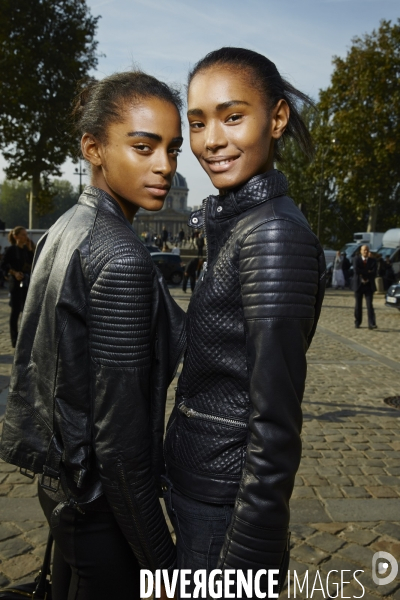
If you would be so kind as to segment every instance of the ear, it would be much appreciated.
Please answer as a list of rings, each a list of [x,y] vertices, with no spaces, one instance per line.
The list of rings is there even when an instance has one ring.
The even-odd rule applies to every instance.
[[[282,136],[287,126],[289,120],[290,114],[290,110],[286,100],[282,99],[277,103],[272,112],[272,137],[277,140]]]
[[[102,163],[100,143],[94,137],[94,136],[86,132],[81,139],[81,149],[83,157],[94,166],[100,167]]]

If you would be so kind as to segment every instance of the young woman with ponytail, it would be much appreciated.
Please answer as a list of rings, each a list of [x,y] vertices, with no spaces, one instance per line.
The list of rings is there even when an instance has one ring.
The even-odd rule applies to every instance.
[[[177,536],[178,567],[188,569],[211,569],[253,571],[278,569],[280,590],[283,584],[289,560],[289,502],[301,456],[301,406],[306,376],[306,353],[315,332],[324,293],[324,254],[308,223],[287,192],[287,178],[273,166],[286,139],[292,136],[306,155],[312,156],[312,141],[298,108],[310,100],[283,79],[274,64],[264,56],[248,49],[227,47],[212,52],[197,63],[189,75],[188,96],[188,116],[192,151],[219,192],[205,199],[202,209],[192,214],[189,223],[194,228],[203,228],[207,241],[207,256],[203,279],[196,287],[187,314],[188,346],[176,394],[176,404],[168,426],[165,445],[168,479],[166,499]],[[268,594],[267,577],[262,576],[260,588]]]
[[[182,142],[179,93],[143,72],[118,73],[90,85],[80,96],[74,110],[83,157],[91,166],[91,184],[86,187],[77,204],[61,217],[39,242],[15,357],[0,450],[1,458],[39,475],[39,498],[55,540],[52,591],[55,600],[82,600],[139,599],[139,569],[174,569],[175,549],[159,503],[160,479],[164,466],[162,446],[166,392],[180,358],[185,341],[183,312],[172,300],[160,273],[130,224],[139,208],[154,211],[161,209],[172,183]]]

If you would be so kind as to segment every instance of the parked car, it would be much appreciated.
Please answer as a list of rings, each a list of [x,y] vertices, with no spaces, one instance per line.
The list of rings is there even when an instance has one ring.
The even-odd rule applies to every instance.
[[[148,244],[146,242],[145,246],[150,253],[156,252],[158,253],[160,251],[158,247],[154,245]]]
[[[389,287],[389,288],[386,293],[386,295],[385,300],[386,300],[385,304],[388,306],[396,308],[400,311],[400,284],[394,284]]]
[[[184,263],[181,262],[181,257],[177,254],[162,252],[150,252],[151,256],[154,262],[160,270],[164,277],[166,281],[176,285],[178,285],[182,282],[184,271]]]
[[[382,246],[378,250],[378,252],[381,256],[384,261],[388,256],[391,262],[395,275],[396,281],[400,281],[400,228],[396,228],[388,230],[384,235],[382,242]]]

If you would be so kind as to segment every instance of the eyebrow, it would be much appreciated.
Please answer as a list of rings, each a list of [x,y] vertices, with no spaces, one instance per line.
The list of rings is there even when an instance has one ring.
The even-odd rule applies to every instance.
[[[139,137],[143,138],[143,137],[151,139],[162,142],[162,136],[159,135],[154,133],[141,131],[132,131],[127,133],[128,138],[129,137]],[[183,137],[179,136],[173,139],[172,138],[171,143],[182,143],[183,141]]]
[[[245,105],[249,106],[250,104],[248,102],[240,100],[232,100],[225,102],[221,103],[216,106],[216,110],[219,112],[227,109],[233,106],[241,105]],[[187,111],[187,115],[190,116],[200,116],[204,114],[203,110],[198,108],[194,108]]]

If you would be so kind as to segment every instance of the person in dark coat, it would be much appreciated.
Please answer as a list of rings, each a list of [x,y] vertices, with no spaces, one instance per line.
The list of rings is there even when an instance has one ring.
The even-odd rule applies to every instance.
[[[203,251],[205,243],[204,235],[201,233],[200,233],[196,240],[196,242],[198,250],[198,257],[203,257]]]
[[[396,279],[392,264],[391,264],[389,255],[387,256],[384,263],[383,264],[383,273],[384,291],[388,290],[391,285],[395,283]]]
[[[375,259],[369,256],[369,247],[365,245],[361,247],[361,254],[355,257],[354,262],[354,274],[352,282],[355,295],[355,327],[359,328],[362,322],[362,300],[364,295],[366,301],[368,317],[368,326],[370,330],[377,328],[373,303],[373,295],[376,290],[375,280],[377,268],[377,264]]]
[[[201,257],[196,257],[189,262],[186,267],[184,274],[183,282],[182,286],[183,292],[186,293],[188,280],[190,280],[190,285],[192,293],[194,292],[197,277],[198,277],[202,266],[204,261]]]
[[[10,314],[10,334],[12,347],[15,347],[18,335],[18,320],[24,306],[29,285],[29,281],[34,255],[35,246],[28,236],[25,227],[18,226],[9,232],[8,238],[11,244],[5,251],[1,264],[0,269],[8,279],[9,283],[11,313]]]
[[[163,249],[167,244],[169,236],[168,232],[165,226],[163,226],[161,236],[162,243]]]
[[[342,253],[343,259],[342,269],[344,274],[345,282],[346,287],[349,287],[350,283],[350,273],[351,265],[350,261],[345,253]]]

